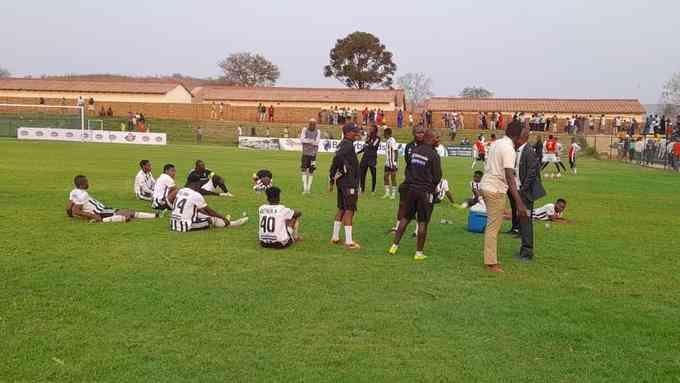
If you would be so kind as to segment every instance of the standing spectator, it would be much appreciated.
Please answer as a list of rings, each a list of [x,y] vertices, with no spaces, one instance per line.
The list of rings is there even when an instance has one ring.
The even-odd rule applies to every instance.
[[[404,117],[402,109],[398,109],[397,116],[397,128],[399,129],[403,128],[403,119]]]
[[[95,101],[91,96],[88,101],[88,111],[91,112],[91,113],[93,116],[96,110],[95,105]]]
[[[362,117],[363,125],[368,125],[369,113],[368,109],[366,106],[362,111]]]
[[[236,129],[236,143],[240,142],[239,141],[239,138],[243,135],[243,131],[241,126],[239,124]]]
[[[602,114],[600,118],[599,133],[603,133],[606,129],[606,118],[604,114]]]
[[[426,125],[428,129],[431,129],[432,127],[432,122],[433,114],[431,110],[427,110],[425,113],[426,119]]]
[[[62,97],[62,99],[61,103],[62,107],[65,107],[67,103],[66,98],[64,97]],[[66,110],[66,108],[61,108],[61,114],[64,114]]]
[[[146,129],[146,124],[145,117],[142,112],[141,114],[140,112],[138,121],[139,131],[142,132],[147,132],[149,131],[147,127]]]
[[[106,116],[109,117],[113,117],[113,111],[111,107],[112,106],[109,106],[106,112]]]
[[[452,116],[452,120],[449,124],[449,135],[452,142],[455,142],[456,137],[458,128],[458,123],[457,118],[454,117],[456,116]]]
[[[614,128],[613,135],[617,135],[618,133],[622,131],[622,120],[620,116],[616,116],[614,120]]]
[[[505,130],[505,125],[504,116],[502,112],[498,112],[498,129]]]
[[[219,119],[222,120],[224,119],[224,103],[221,101],[219,104]]]
[[[366,178],[369,170],[371,174],[371,191],[374,195],[376,190],[377,173],[376,169],[377,161],[377,154],[380,144],[380,138],[378,134],[378,129],[376,125],[369,127],[369,132],[363,147],[357,154],[363,153],[360,163],[360,179],[361,191],[365,193],[367,191],[366,186]]]
[[[133,118],[134,117],[132,112],[130,110],[128,113],[128,122],[127,129],[128,131],[132,131],[134,127]]]
[[[268,125],[265,130],[265,137],[267,137],[267,138],[271,137],[270,127],[269,129]]]
[[[492,112],[490,115],[489,129],[493,132],[495,132],[497,127],[498,117],[499,116],[495,113],[497,112]]]
[[[528,216],[527,210],[518,192],[515,177],[516,147],[519,142],[522,129],[522,124],[514,120],[508,127],[505,136],[490,147],[488,160],[485,173],[480,184],[483,197],[487,207],[487,225],[485,231],[484,254],[484,262],[488,271],[498,273],[503,272],[497,258],[497,238],[503,219],[506,194],[509,188],[516,204],[518,217],[522,221],[526,220]]]
[[[268,121],[270,122],[274,122],[274,109],[273,105],[270,104],[268,111]]]
[[[629,128],[628,133],[629,136],[633,137],[636,133],[638,130],[638,123],[636,119],[637,118],[632,118]]]
[[[376,113],[375,121],[377,126],[382,126],[383,120],[383,115],[381,110],[379,108],[378,111]]]
[[[486,117],[484,113],[483,112],[479,112],[478,123],[480,131],[481,130],[485,130],[486,128]]]
[[[77,100],[77,106],[82,107],[84,107],[85,103],[83,96],[79,96]]]
[[[529,136],[529,129],[523,129],[519,140],[515,145],[520,145],[517,151],[518,160],[516,162],[515,172],[517,179],[519,191],[519,195],[526,208],[529,217],[533,216],[533,209],[535,201],[547,195],[541,183],[540,172],[540,161],[535,152],[527,143]],[[519,230],[521,238],[521,244],[519,256],[522,261],[531,261],[534,255],[533,219],[526,219],[519,222]],[[513,202],[512,194],[509,199]]]
[[[464,114],[461,112],[460,111],[458,118],[459,116],[459,129],[462,130],[464,129],[465,123],[464,118]]]
[[[409,111],[408,118],[409,124],[409,128],[412,129],[414,125],[414,121],[413,114],[410,112]]]
[[[217,119],[217,106],[215,101],[213,101],[211,105],[210,115],[210,119]]]
[[[202,127],[198,126],[195,132],[196,132],[196,142],[197,144],[201,144],[203,139],[203,131]]]
[[[99,117],[105,117],[106,115],[106,111],[103,105],[102,105],[99,112]]]

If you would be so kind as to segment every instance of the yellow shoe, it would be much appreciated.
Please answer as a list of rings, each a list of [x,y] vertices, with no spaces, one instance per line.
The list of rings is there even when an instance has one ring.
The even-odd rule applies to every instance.
[[[417,261],[421,261],[427,259],[427,256],[423,255],[414,255],[414,260]]]
[[[398,250],[398,245],[394,244],[392,244],[390,248],[388,250],[388,255],[396,255],[396,254]]]
[[[361,247],[358,243],[354,242],[350,243],[352,244],[345,244],[345,249],[351,251],[360,250],[361,248]]]

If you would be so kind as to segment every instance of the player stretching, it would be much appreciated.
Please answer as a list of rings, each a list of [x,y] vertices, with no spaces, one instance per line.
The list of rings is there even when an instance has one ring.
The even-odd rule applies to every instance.
[[[259,240],[262,247],[268,248],[281,249],[286,248],[301,240],[301,238],[298,234],[300,225],[301,212],[290,209],[280,203],[280,198],[281,190],[277,187],[271,187],[266,190],[268,204],[260,206],[258,211],[259,233]]]
[[[257,173],[253,174],[252,178],[253,190],[257,192],[267,191],[266,190],[273,186],[273,176],[272,172],[266,169],[260,169]]]
[[[486,146],[484,140],[484,136],[480,134],[474,144],[473,151],[473,161],[472,166],[473,170],[475,166],[478,161],[482,161],[480,162],[485,163],[486,157]]]
[[[190,172],[187,179],[193,175],[199,176],[200,187],[198,191],[203,195],[211,195],[225,197],[233,197],[233,194],[229,192],[229,191],[225,184],[224,178],[207,169],[205,163],[201,160],[197,160],[195,164],[195,169]],[[217,192],[218,187],[223,192]]]
[[[388,198],[395,199],[397,190],[396,174],[398,170],[398,148],[397,143],[394,137],[392,137],[392,131],[389,127],[384,130],[384,137],[386,141],[384,175],[385,194],[382,198]]]
[[[207,204],[203,196],[198,192],[201,190],[202,178],[197,174],[190,174],[188,178],[186,186],[177,192],[170,222],[170,228],[172,231],[183,232],[206,229],[212,226],[219,228],[240,226],[246,223],[248,218],[244,217],[234,221],[230,222],[229,219],[210,208]]]
[[[163,170],[163,174],[160,175],[154,186],[152,205],[152,209],[163,210],[171,210],[174,199],[174,196],[177,190],[175,182],[176,170],[175,166],[171,164],[165,164]]]
[[[576,142],[576,138],[572,138],[568,153],[569,162],[571,171],[572,171],[572,174],[576,175],[577,173],[576,162],[576,154],[582,149],[580,145]]]
[[[533,214],[532,218],[535,220],[545,221],[549,221],[557,223],[572,223],[562,217],[564,210],[565,212],[567,201],[561,198],[556,200],[555,204],[547,204],[539,208],[533,210]]]
[[[152,168],[150,160],[141,160],[139,164],[141,169],[135,177],[134,182],[134,189],[136,197],[141,200],[152,201],[155,180],[152,174]]]
[[[405,216],[401,218],[393,243],[388,251],[388,255],[394,255],[398,252],[399,243],[409,223],[417,216],[418,228],[416,251],[413,260],[423,260],[427,258],[423,252],[427,234],[427,227],[431,217],[435,189],[441,180],[442,175],[440,158],[433,146],[435,136],[433,130],[429,130],[425,133],[424,144],[418,146],[413,152],[409,162],[406,166],[410,169],[403,184],[407,185],[408,191],[406,199]]]
[[[316,120],[310,119],[308,126],[302,130],[300,138],[302,145],[301,167],[303,188],[303,194],[307,194],[311,193],[313,174],[316,168],[316,158],[320,142],[321,134],[316,125]]]
[[[152,213],[136,212],[132,210],[124,209],[117,209],[109,208],[101,202],[91,197],[87,191],[89,188],[89,182],[86,176],[82,175],[77,175],[74,179],[75,188],[69,193],[69,203],[66,212],[69,217],[76,217],[89,220],[91,222],[103,222],[107,223],[116,222],[126,222],[135,219],[154,219],[158,217],[158,214]]]
[[[334,244],[340,244],[340,229],[344,224],[345,234],[345,248],[348,250],[360,250],[360,245],[352,239],[352,227],[353,217],[357,209],[358,192],[359,184],[359,165],[357,156],[354,147],[354,142],[361,137],[361,131],[354,123],[349,123],[343,126],[343,138],[336,150],[330,170],[330,182],[329,184],[331,192],[335,184],[337,187],[337,204],[338,210],[335,216],[331,242]]]

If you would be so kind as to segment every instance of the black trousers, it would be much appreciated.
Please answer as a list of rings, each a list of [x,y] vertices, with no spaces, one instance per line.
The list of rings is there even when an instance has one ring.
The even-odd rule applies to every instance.
[[[507,195],[510,202],[511,209],[512,215],[512,225],[511,230],[518,231],[520,230],[519,220],[518,220],[516,204],[509,190],[508,189]]]
[[[371,191],[374,192],[376,191],[376,185],[377,179],[376,166],[374,163],[366,162],[362,161],[360,165],[361,186],[361,190],[365,192],[366,190],[366,185],[367,171],[371,170],[370,171],[372,178],[372,187]]]
[[[529,200],[523,196],[521,196],[524,203],[528,211],[528,219],[522,221],[518,221],[521,240],[520,256],[533,257],[534,253],[533,222],[533,214],[534,202]]]

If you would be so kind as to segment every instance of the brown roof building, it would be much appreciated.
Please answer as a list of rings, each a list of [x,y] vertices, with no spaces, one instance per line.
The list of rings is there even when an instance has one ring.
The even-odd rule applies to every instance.
[[[110,102],[175,103],[192,103],[192,93],[183,85],[170,82],[159,82],[137,81],[133,82],[115,81],[52,80],[48,79],[23,79],[9,78],[0,80],[0,97],[33,99],[41,97],[48,99],[53,98],[77,99],[80,95],[86,99],[93,98],[97,101]]]
[[[393,90],[383,89],[369,90],[329,88],[260,87],[219,86],[209,85],[193,89],[193,93],[196,98],[196,102],[208,103],[217,102],[223,102],[233,106],[255,106],[260,103],[282,107],[298,107],[322,109],[328,109],[332,107],[359,109],[381,109],[387,111],[393,111],[404,107],[405,97],[403,90]]]
[[[643,115],[647,112],[638,100],[628,99],[550,99],[528,98],[471,98],[449,97],[434,97],[427,102],[426,108],[435,112],[492,112],[513,113],[517,112],[532,113],[542,113],[546,115],[557,115],[561,117],[572,115],[616,115],[624,117],[631,117]]]

